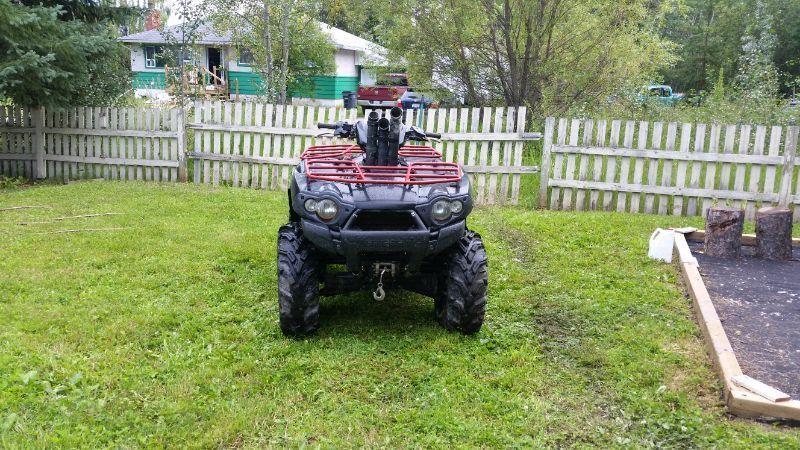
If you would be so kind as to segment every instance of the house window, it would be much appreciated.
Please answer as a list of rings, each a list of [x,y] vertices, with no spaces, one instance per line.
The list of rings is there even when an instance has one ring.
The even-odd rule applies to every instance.
[[[145,60],[145,68],[163,68],[164,66],[163,52],[161,46],[144,46]]]
[[[252,51],[249,49],[239,49],[239,56],[237,64],[241,66],[251,66],[254,61],[254,57]]]

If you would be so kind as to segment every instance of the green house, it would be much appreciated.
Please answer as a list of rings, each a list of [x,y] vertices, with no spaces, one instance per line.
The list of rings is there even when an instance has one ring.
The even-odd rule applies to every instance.
[[[185,63],[198,67],[198,77],[192,81],[208,92],[224,91],[234,98],[244,98],[261,95],[264,83],[252,66],[252,57],[247,51],[238,51],[232,41],[230,33],[222,33],[215,30],[207,23],[198,28],[191,54],[187,55]],[[318,24],[336,49],[334,74],[314,77],[301,89],[291,93],[294,102],[327,106],[342,105],[342,91],[355,91],[362,82],[373,83],[375,77],[374,72],[363,67],[366,61],[380,61],[387,51],[378,45],[364,39],[323,23]],[[160,30],[154,29],[121,37],[120,41],[126,44],[130,50],[133,87],[137,96],[165,100],[169,98],[166,80],[168,68],[162,56],[168,43],[182,42],[180,24]]]

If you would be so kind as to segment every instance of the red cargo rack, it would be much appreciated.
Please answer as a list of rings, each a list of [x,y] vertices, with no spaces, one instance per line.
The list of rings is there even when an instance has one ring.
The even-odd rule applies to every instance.
[[[306,149],[301,156],[301,159],[306,160],[321,158],[328,158],[347,157],[352,158],[364,154],[359,146],[354,144],[349,145],[339,145],[313,146]],[[442,154],[429,146],[406,145],[400,148],[398,155],[403,157],[426,158],[441,158]]]
[[[402,157],[428,159],[430,161],[413,161],[404,166],[362,166],[353,159],[363,153],[357,145],[310,146],[301,157],[304,161],[308,179],[342,183],[365,184],[424,185],[459,182],[463,172],[458,164],[440,161],[441,154],[431,147],[423,146],[403,146],[398,153]]]

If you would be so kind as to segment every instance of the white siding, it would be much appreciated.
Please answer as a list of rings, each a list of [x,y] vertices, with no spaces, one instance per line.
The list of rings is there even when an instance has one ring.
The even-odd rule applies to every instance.
[[[356,65],[356,52],[351,50],[338,49],[335,54],[336,76],[358,76]]]

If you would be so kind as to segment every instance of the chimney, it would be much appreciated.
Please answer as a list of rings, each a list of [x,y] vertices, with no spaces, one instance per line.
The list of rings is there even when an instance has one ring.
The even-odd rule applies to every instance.
[[[145,22],[145,27],[146,31],[148,31],[156,29],[160,29],[162,25],[162,19],[160,11],[153,9],[148,10]]]

